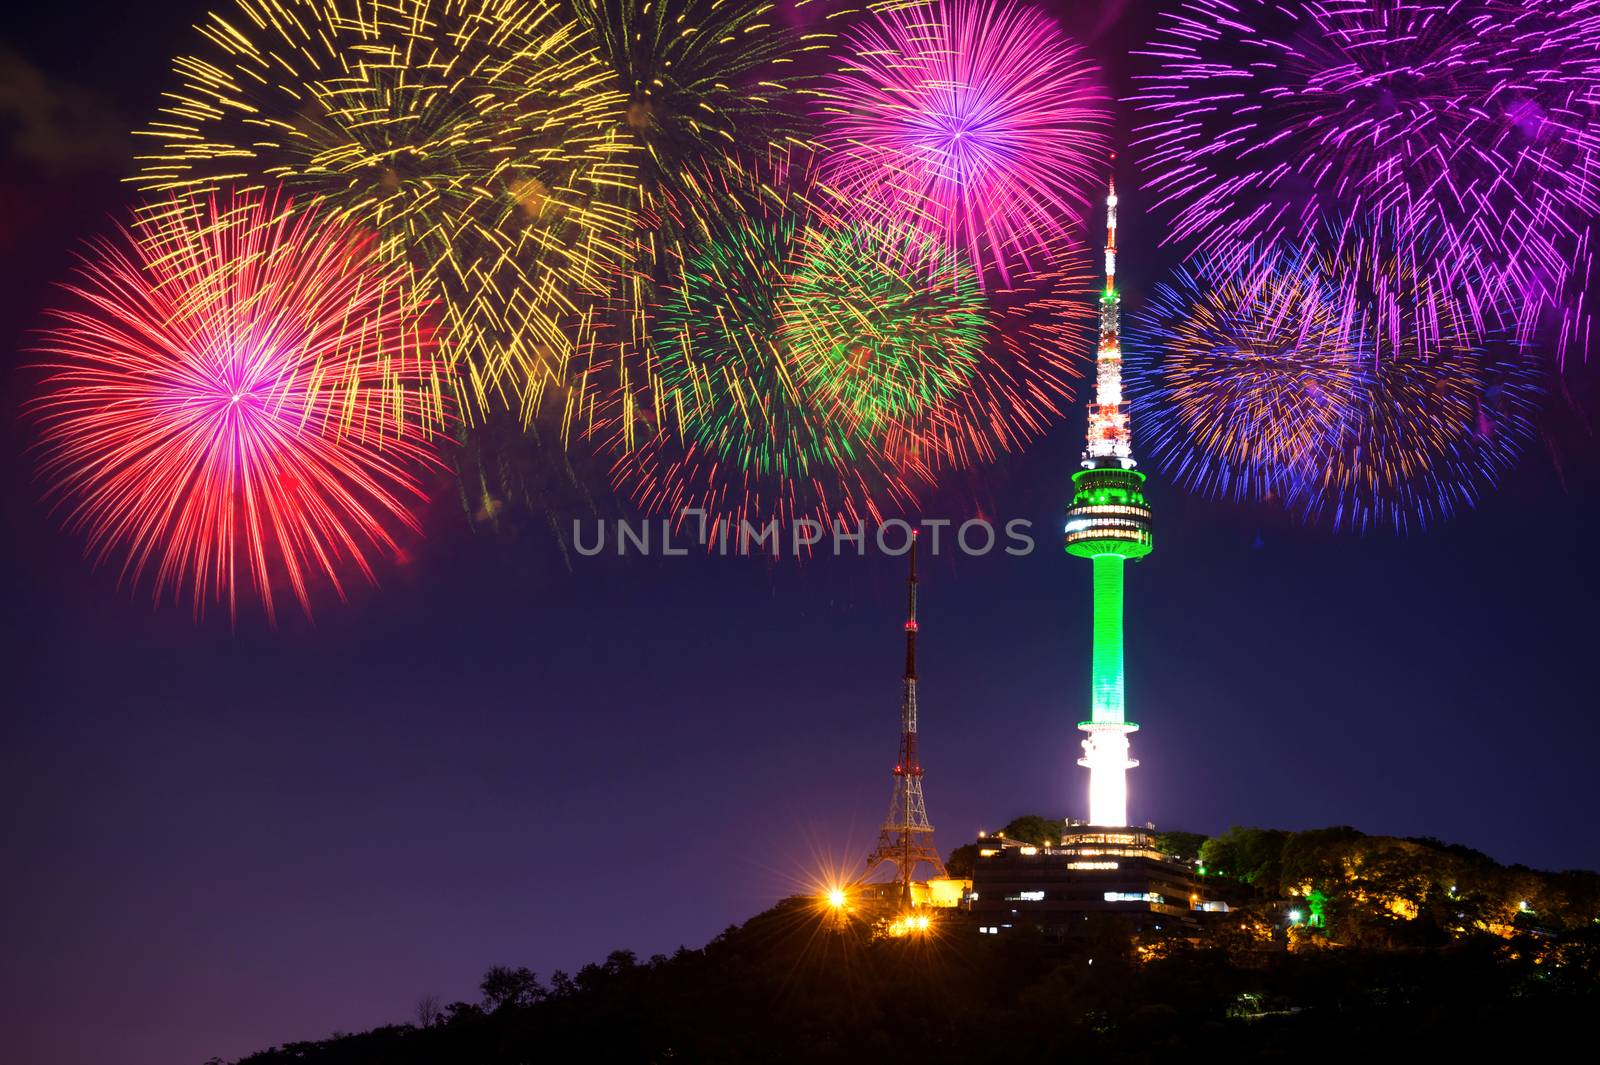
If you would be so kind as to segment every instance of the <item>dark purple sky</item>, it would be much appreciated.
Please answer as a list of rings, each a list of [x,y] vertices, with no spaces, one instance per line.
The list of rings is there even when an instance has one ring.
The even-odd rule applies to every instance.
[[[91,572],[39,504],[14,407],[29,382],[7,374],[0,556],[13,560],[0,614],[6,683],[0,730],[0,914],[0,1060],[46,1065],[178,1065],[407,1018],[420,995],[471,998],[480,972],[495,962],[570,969],[621,946],[646,954],[696,944],[812,881],[823,861],[859,861],[887,804],[898,708],[902,562],[877,556],[774,565],[719,559],[577,560],[569,573],[546,544],[474,537],[448,496],[436,507],[415,562],[345,608],[325,603],[314,627],[289,614],[275,632],[248,615],[236,630],[116,592],[112,574]],[[1542,442],[1498,497],[1450,526],[1408,539],[1331,537],[1250,512],[1189,501],[1153,475],[1159,549],[1129,572],[1129,715],[1140,721],[1130,805],[1134,818],[1210,832],[1238,822],[1296,828],[1347,822],[1370,832],[1435,835],[1538,867],[1598,867],[1595,698],[1597,450],[1580,417],[1556,400]],[[1081,441],[1081,414],[986,478],[1000,518],[1031,518],[1042,544],[1030,558],[930,559],[923,582],[923,741],[929,809],[945,850],[1019,813],[1082,814],[1083,772],[1074,766],[1088,679],[1088,568],[1052,546]],[[74,245],[122,203],[119,131],[149,112],[196,4],[168,4],[121,25],[116,3],[46,6],[0,57],[83,89],[71,150],[0,162],[0,337],[16,352]],[[1153,228],[1126,193],[1124,268],[1130,305],[1161,264]],[[1595,410],[1595,372],[1577,368],[1568,385],[1578,405]]]

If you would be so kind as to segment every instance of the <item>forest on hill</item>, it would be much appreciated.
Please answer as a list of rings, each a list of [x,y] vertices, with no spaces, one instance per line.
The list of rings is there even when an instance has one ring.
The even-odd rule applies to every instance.
[[[1475,1061],[1502,1050],[1524,1054],[1578,1039],[1600,1003],[1600,874],[1506,867],[1473,850],[1432,840],[1369,836],[1345,827],[1302,832],[1235,828],[1214,838],[1175,832],[1163,838],[1173,852],[1198,863],[1236,908],[1197,936],[1132,932],[1110,920],[1082,939],[1055,940],[1023,927],[1001,938],[976,935],[961,914],[946,914],[926,937],[884,938],[864,916],[842,915],[813,898],[791,898],[697,948],[642,960],[623,949],[570,975],[499,966],[487,971],[474,1001],[421,1005],[414,1021],[319,1041],[286,1044],[243,1058],[240,1065],[527,1065],[538,1062],[850,1063],[903,1054],[924,1063],[1033,1062],[1074,1052],[1142,1062],[1187,1052],[1238,1060],[1332,1060],[1353,1055],[1458,1054]],[[1061,822],[1019,817],[1006,833],[1045,844]],[[1289,899],[1320,918],[1285,929],[1273,923]]]

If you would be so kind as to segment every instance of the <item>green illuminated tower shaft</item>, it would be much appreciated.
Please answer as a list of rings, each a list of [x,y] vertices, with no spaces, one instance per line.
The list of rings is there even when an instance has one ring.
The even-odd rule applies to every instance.
[[[1096,362],[1096,396],[1089,409],[1087,441],[1081,470],[1073,475],[1075,494],[1066,518],[1064,545],[1067,553],[1093,561],[1093,647],[1091,665],[1091,715],[1078,726],[1088,734],[1079,764],[1090,768],[1089,822],[1094,825],[1126,826],[1126,770],[1138,764],[1129,757],[1128,735],[1139,727],[1125,718],[1124,697],[1123,584],[1125,561],[1146,556],[1153,548],[1151,512],[1142,494],[1143,474],[1134,470],[1128,414],[1122,397],[1118,294],[1115,287],[1117,198],[1113,180],[1107,198],[1106,287],[1100,299],[1100,328]]]
[[[1092,556],[1093,572],[1093,645],[1091,665],[1091,719],[1094,723],[1124,722],[1123,594],[1124,578],[1124,559],[1119,555],[1107,553]]]

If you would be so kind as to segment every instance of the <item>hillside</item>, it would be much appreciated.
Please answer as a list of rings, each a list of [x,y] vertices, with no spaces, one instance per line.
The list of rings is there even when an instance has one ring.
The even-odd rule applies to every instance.
[[[541,1061],[841,1063],[904,1055],[920,1062],[1032,1062],[1074,1053],[1127,1061],[1167,1059],[1175,1052],[1242,1060],[1323,1060],[1379,1052],[1456,1053],[1477,1060],[1498,1047],[1523,1053],[1576,1037],[1600,1001],[1600,874],[1546,873],[1501,865],[1471,850],[1434,841],[1365,835],[1343,828],[1297,833],[1237,828],[1213,839],[1175,834],[1226,886],[1239,908],[1196,940],[1134,937],[1109,923],[1084,940],[1059,943],[1021,929],[1009,937],[974,936],[957,916],[948,918],[926,939],[873,939],[865,920],[836,917],[810,898],[789,899],[696,949],[642,961],[627,951],[543,982],[526,969],[491,969],[475,1002],[454,1002],[422,1022],[267,1050],[244,1059],[240,1065],[516,1065]],[[1285,898],[1314,899],[1324,927],[1272,928]]]

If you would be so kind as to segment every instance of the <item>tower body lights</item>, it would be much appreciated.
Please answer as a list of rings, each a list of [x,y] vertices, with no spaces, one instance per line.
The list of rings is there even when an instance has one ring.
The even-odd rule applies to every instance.
[[[1124,703],[1123,600],[1125,561],[1146,556],[1153,548],[1151,512],[1141,492],[1145,476],[1134,469],[1128,413],[1122,394],[1118,294],[1116,288],[1117,197],[1113,178],[1107,195],[1106,284],[1099,301],[1100,321],[1094,401],[1089,405],[1087,441],[1080,471],[1073,475],[1075,494],[1066,514],[1064,545],[1069,554],[1090,559],[1093,567],[1093,637],[1091,667],[1091,715],[1078,726],[1087,734],[1079,764],[1089,769],[1089,823],[1096,826],[1126,826],[1126,770],[1139,764],[1129,757],[1129,734],[1139,727],[1126,719]]]

